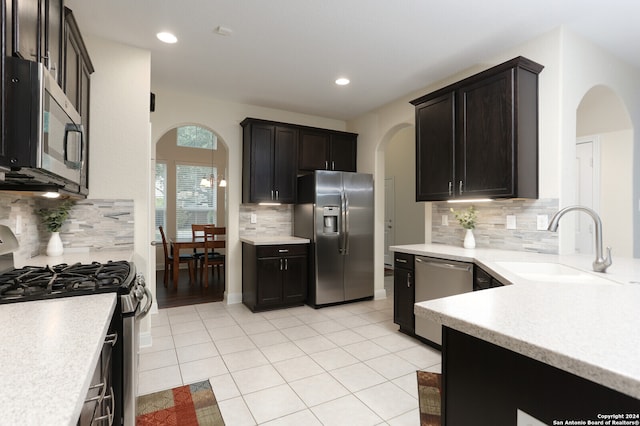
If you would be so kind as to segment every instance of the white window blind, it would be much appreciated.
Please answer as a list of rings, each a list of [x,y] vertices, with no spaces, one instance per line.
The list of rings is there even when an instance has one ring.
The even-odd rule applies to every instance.
[[[155,178],[155,241],[161,241],[161,238],[158,227],[161,226],[166,230],[166,224],[167,190],[167,167],[166,163],[156,163]]]
[[[217,168],[209,166],[197,166],[181,164],[176,164],[176,233],[178,238],[190,238],[192,234],[191,231],[191,224],[202,224],[215,223],[217,215]]]

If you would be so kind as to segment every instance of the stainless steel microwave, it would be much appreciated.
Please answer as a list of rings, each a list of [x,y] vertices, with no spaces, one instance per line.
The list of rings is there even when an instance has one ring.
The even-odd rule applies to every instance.
[[[0,149],[0,167],[4,172],[4,179],[0,179],[0,190],[9,189],[30,191],[49,190],[87,196],[88,190],[87,144],[81,117],[56,81],[43,64],[12,57],[5,57],[5,103],[4,132]]]

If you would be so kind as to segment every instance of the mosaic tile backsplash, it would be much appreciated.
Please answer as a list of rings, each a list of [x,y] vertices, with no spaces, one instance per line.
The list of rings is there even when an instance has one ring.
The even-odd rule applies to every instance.
[[[254,204],[244,204],[240,205],[239,224],[239,235],[243,237],[268,236],[286,236],[293,235],[293,205],[267,206],[262,206]],[[257,219],[257,223],[251,224],[251,214],[255,214]]]
[[[453,245],[462,245],[465,231],[458,223],[450,208],[457,210],[465,209],[473,204],[477,211],[477,224],[473,232],[476,240],[476,247],[558,254],[558,237],[557,233],[547,231],[537,230],[537,215],[547,215],[549,220],[558,209],[558,199],[541,199],[537,200],[521,199],[497,200],[486,203],[466,203],[452,204],[444,202],[432,203],[432,242]],[[516,230],[506,229],[506,215],[516,215]],[[448,226],[442,226],[442,215],[448,216]]]
[[[84,251],[132,250],[134,238],[134,205],[133,200],[112,200],[87,199],[77,201],[70,212],[70,216],[64,224],[60,232],[65,250]],[[59,201],[49,200],[9,193],[0,193],[0,224],[6,225],[16,233],[17,222],[19,216],[21,229],[17,236],[20,247],[15,254],[16,258],[25,259],[44,254],[49,237],[49,233],[41,223],[37,211],[42,208],[50,208],[56,205]]]

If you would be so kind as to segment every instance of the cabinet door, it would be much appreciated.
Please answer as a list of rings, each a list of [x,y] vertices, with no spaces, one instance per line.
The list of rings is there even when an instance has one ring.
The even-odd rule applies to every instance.
[[[292,304],[305,302],[306,296],[306,291],[308,282],[307,265],[307,256],[301,257],[284,257],[284,270],[282,287],[283,289],[283,302],[286,304]]]
[[[294,203],[296,199],[297,177],[297,157],[298,135],[297,129],[288,127],[281,127],[279,126],[275,128],[274,163],[273,176],[275,201],[283,203]]]
[[[274,165],[273,161],[274,155],[273,151],[274,147],[274,137],[275,127],[271,125],[256,124],[252,124],[250,129],[251,135],[249,146],[251,159],[250,166],[250,202],[272,201],[274,196],[273,181],[273,173]]]
[[[281,264],[282,258],[259,258],[257,261],[257,305],[260,307],[267,307],[273,305],[279,305],[282,301],[282,269]]]
[[[84,136],[82,154],[82,165],[80,187],[80,193],[88,193],[89,182],[88,181],[88,168],[90,124],[89,126],[90,116],[90,73],[83,61],[81,65],[80,74],[80,107],[79,111],[81,116],[82,122],[84,129]]]
[[[7,19],[12,20],[10,25],[11,31],[10,35],[11,41],[7,54],[20,57],[27,60],[35,61],[39,61],[42,54],[38,37],[40,33],[39,26],[42,22],[42,13],[44,8],[39,9],[40,1],[36,0],[7,0]]]
[[[401,268],[394,268],[394,323],[398,324],[403,331],[414,332],[414,314],[413,310],[415,301],[415,293],[414,276],[413,271]]]
[[[65,36],[64,59],[64,84],[63,88],[67,96],[72,103],[75,109],[78,110],[79,98],[80,60],[81,62],[80,50],[77,41],[69,29],[69,25],[65,25]]]
[[[301,130],[299,148],[299,161],[298,166],[300,170],[329,170],[330,166],[329,163],[330,137],[328,133],[305,129]]]
[[[42,53],[45,59],[45,66],[50,70],[60,86],[62,82],[62,74],[60,71],[62,56],[63,13],[63,0],[44,0],[44,12],[43,39],[42,43],[43,49]]]
[[[425,102],[416,106],[416,201],[437,201],[452,198],[453,193],[454,169],[454,133],[455,129],[454,110],[454,91]]]
[[[514,196],[514,169],[515,165],[514,138],[514,128],[513,69],[509,69],[472,85],[460,87],[459,92],[459,117],[464,117],[459,124],[456,161],[457,177],[456,194],[464,196]]]
[[[329,166],[331,170],[352,172],[356,172],[357,135],[347,134],[332,134],[331,136],[330,153],[331,151]]]

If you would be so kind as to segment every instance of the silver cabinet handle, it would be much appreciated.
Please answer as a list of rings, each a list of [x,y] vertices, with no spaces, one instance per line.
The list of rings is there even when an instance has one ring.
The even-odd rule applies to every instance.
[[[285,259],[285,270],[288,270],[288,259]]]
[[[408,273],[407,276],[407,288],[410,288],[411,286],[411,273]]]
[[[394,260],[398,263],[402,263],[406,264],[407,262],[407,260],[398,258],[397,258]]]
[[[332,161],[332,166],[331,170],[335,170],[335,161]]]
[[[459,194],[462,194],[463,192],[463,182],[461,179],[459,182]]]
[[[329,170],[329,168],[328,161],[325,161],[325,170]]]
[[[281,253],[287,253],[290,251],[287,249],[279,249],[278,252]]]
[[[452,191],[453,193],[453,185],[452,181],[449,181],[448,184],[448,188],[449,196],[452,196],[453,195]]]
[[[115,399],[113,396],[113,387],[110,387],[110,394],[104,398],[105,400],[110,399],[111,401],[111,407],[107,407],[107,414],[103,416],[95,417],[91,423],[92,426],[103,421],[107,420],[109,426],[113,425],[115,406]]]
[[[282,272],[283,268],[283,258],[280,258],[280,269]]]
[[[117,333],[113,333],[113,334],[106,335],[105,339],[104,344],[109,344],[113,347],[116,343],[118,338],[118,334]]]
[[[279,200],[279,190],[276,190],[275,193],[276,200]]]

